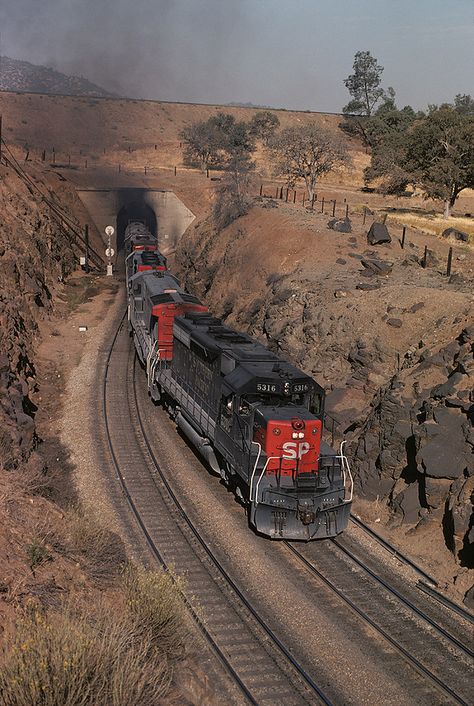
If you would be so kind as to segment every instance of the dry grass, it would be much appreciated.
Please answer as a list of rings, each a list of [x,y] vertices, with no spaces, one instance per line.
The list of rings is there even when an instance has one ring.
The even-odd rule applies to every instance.
[[[437,214],[406,212],[400,213],[392,213],[388,215],[388,221],[394,222],[421,230],[432,235],[441,236],[444,230],[448,228],[454,228],[468,234],[470,238],[470,243],[474,243],[474,219],[463,217],[452,217],[448,219],[444,219],[442,215]]]
[[[0,670],[0,706],[95,706],[102,704],[109,706],[153,706],[164,703],[170,692],[174,668],[184,654],[187,637],[182,616],[183,609],[179,593],[170,576],[160,572],[150,572],[130,567],[123,578],[124,591],[117,596],[113,604],[103,601],[91,608],[69,603],[64,604],[60,609],[41,612],[36,609],[25,610],[14,632],[5,639]]]
[[[58,550],[66,555],[70,554],[74,557],[82,559],[83,567],[89,577],[97,583],[103,584],[111,582],[122,572],[126,559],[125,550],[121,539],[98,521],[89,513],[79,506],[72,506],[65,512],[66,528],[65,537],[59,539]]]

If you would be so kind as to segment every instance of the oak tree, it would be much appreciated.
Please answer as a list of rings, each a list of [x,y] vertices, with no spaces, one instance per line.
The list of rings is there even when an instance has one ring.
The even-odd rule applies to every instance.
[[[275,168],[276,173],[285,176],[289,187],[293,188],[299,180],[304,180],[309,200],[313,198],[318,178],[342,166],[349,166],[351,161],[346,145],[338,136],[327,130],[313,125],[305,125],[307,126],[287,128],[276,134],[270,145],[269,149]]]

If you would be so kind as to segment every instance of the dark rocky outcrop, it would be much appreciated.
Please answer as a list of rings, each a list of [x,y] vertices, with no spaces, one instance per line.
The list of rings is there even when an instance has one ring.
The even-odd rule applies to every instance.
[[[387,226],[383,223],[375,221],[371,226],[368,232],[367,237],[368,244],[375,245],[387,243],[391,243],[391,237],[388,230]]]
[[[474,326],[463,330],[456,340],[435,354],[419,351],[418,361],[411,360],[409,368],[394,376],[389,385],[381,390],[374,401],[373,407],[358,441],[356,450],[357,484],[360,493],[368,498],[387,497],[398,521],[416,524],[426,518],[426,514],[437,513],[442,521],[447,546],[468,565],[472,565],[474,543],[472,498],[474,490]]]

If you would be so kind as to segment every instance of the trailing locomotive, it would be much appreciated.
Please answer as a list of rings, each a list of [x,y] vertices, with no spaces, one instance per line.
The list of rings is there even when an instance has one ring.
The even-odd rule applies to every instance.
[[[337,535],[347,526],[352,498],[352,478],[343,447],[338,454],[321,439],[324,410],[324,391],[313,379],[271,352],[247,335],[236,332],[211,315],[199,300],[183,290],[174,276],[162,271],[137,271],[128,281],[129,322],[138,356],[146,368],[149,392],[155,401],[161,400],[176,420],[178,426],[210,466],[248,507],[250,524],[259,532],[270,537],[307,540]]]
[[[167,258],[157,251],[139,250],[137,251],[132,251],[127,257],[125,263],[127,282],[135,273],[143,271],[167,271]]]
[[[128,256],[131,252],[138,251],[158,251],[156,239],[151,233],[145,223],[138,221],[131,221],[128,225],[125,231],[125,255]]]

